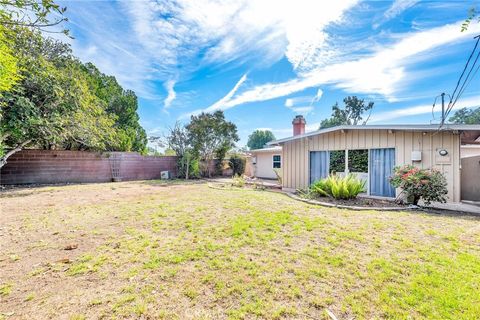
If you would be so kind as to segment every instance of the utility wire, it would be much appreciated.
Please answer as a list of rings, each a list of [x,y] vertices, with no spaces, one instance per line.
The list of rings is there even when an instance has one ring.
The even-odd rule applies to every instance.
[[[475,52],[477,47],[480,40],[480,37],[477,37],[477,40],[473,49],[461,74],[458,80],[455,88],[452,95],[452,99],[454,97],[457,90],[463,77],[468,66],[471,60],[471,59]],[[452,103],[452,100],[449,102]]]
[[[468,81],[465,85],[464,87],[459,93],[456,98],[454,103],[453,104],[452,109],[456,102],[459,98],[464,92],[467,87],[468,87],[470,83],[475,77],[480,68],[480,64],[479,64],[472,75],[472,77],[468,79]],[[472,69],[473,71],[473,66]]]
[[[465,90],[468,85],[473,77],[471,79],[470,77],[471,73],[475,67],[480,56],[480,51],[479,51],[470,69],[465,78],[463,83],[458,92],[458,93],[453,102],[447,109],[446,116],[448,116],[448,115],[453,108],[456,103]]]

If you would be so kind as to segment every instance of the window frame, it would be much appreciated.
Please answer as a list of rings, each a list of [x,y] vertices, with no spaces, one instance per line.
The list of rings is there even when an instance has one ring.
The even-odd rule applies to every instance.
[[[272,168],[275,169],[281,169],[282,167],[282,155],[278,154],[274,154],[273,156],[272,154]],[[280,160],[276,161],[275,158],[276,156],[280,157]],[[275,167],[276,162],[277,163],[279,164],[279,167]]]

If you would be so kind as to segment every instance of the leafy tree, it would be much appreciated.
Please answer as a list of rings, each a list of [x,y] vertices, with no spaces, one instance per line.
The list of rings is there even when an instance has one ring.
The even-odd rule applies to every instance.
[[[177,173],[178,177],[183,177],[188,180],[191,177],[195,177],[199,174],[198,165],[198,157],[196,157],[192,147],[191,143],[187,129],[178,122],[177,121],[172,129],[170,127],[168,136],[166,137],[168,148],[174,152],[172,153],[178,156],[177,165]]]
[[[8,27],[26,27],[35,30],[45,32],[59,32],[53,30],[50,28],[68,20],[64,15],[67,7],[62,7],[54,2],[53,0],[0,0],[0,25]],[[60,32],[68,35],[68,30],[63,29]]]
[[[97,97],[90,91],[86,77],[78,67],[79,62],[72,58],[70,48],[63,43],[50,39],[43,39],[40,33],[21,28],[17,30],[17,37],[13,48],[17,54],[21,79],[13,90],[5,92],[0,99],[2,120],[0,126],[2,149],[8,147],[12,149],[1,158],[0,165],[3,165],[10,155],[27,145],[31,145],[48,149],[62,148],[67,141],[81,149],[101,149],[105,148],[107,141],[114,141],[114,135],[113,126],[115,117],[106,113],[99,102]]]
[[[248,146],[250,150],[259,149],[263,148],[267,143],[276,139],[274,135],[271,131],[267,130],[255,130],[250,136],[249,134],[247,145]]]
[[[130,90],[125,90],[121,87],[113,76],[109,76],[102,73],[91,63],[88,63],[82,66],[82,68],[89,78],[89,82],[91,89],[102,102],[108,114],[116,115],[115,126],[117,138],[115,142],[107,147],[110,149],[125,151],[135,151],[145,153],[146,151],[147,137],[145,132],[139,123],[139,117],[137,112],[138,106],[138,101],[134,92]]]
[[[246,165],[246,158],[242,155],[236,153],[232,155],[231,154],[229,161],[229,165],[232,170],[233,176],[240,176],[244,174]]]
[[[364,99],[359,99],[355,96],[348,96],[343,100],[344,104],[343,110],[336,102],[332,109],[332,115],[330,118],[322,120],[321,123],[320,128],[327,128],[342,125],[356,125],[360,123],[363,119],[363,114],[373,108],[374,104],[373,102],[369,102],[366,105]],[[370,118],[368,118],[361,124],[366,124]]]
[[[188,138],[192,145],[194,154],[204,161],[206,165],[203,171],[204,174],[211,176],[208,164],[215,157],[213,156],[221,157],[220,162],[224,157],[227,151],[234,147],[239,138],[237,133],[237,129],[235,124],[226,120],[223,111],[217,111],[213,113],[200,113],[202,114],[192,116],[190,122],[186,127],[188,134]]]
[[[12,47],[12,42],[8,34],[8,30],[0,25],[0,96],[2,91],[8,91],[19,81],[18,58],[14,54]]]
[[[2,90],[0,98],[0,166],[4,165],[9,156],[27,146],[49,149],[132,151],[146,152],[147,139],[144,129],[140,126],[137,111],[138,103],[134,92],[123,89],[116,81],[114,77],[109,77],[101,73],[91,64],[84,65],[73,56],[68,45],[49,38],[44,38],[40,32],[25,28],[15,27],[15,40],[11,45],[12,51],[15,55],[19,72],[16,85],[10,90]]]
[[[473,109],[463,108],[459,110],[456,111],[453,116],[449,118],[449,121],[453,123],[460,124],[480,124],[480,107]]]

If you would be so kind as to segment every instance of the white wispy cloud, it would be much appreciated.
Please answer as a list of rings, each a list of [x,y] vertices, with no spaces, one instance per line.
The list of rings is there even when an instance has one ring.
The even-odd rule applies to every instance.
[[[169,108],[171,104],[175,99],[176,97],[176,93],[174,89],[175,83],[176,83],[175,80],[169,80],[164,84],[165,88],[167,91],[167,96],[164,101],[164,108],[165,110]]]
[[[163,1],[125,1],[120,3],[129,16],[139,41],[157,60],[156,67],[161,71],[167,73],[174,71],[191,72],[203,64],[214,63],[224,63],[248,58],[259,63],[273,63],[286,56],[297,71],[309,71],[312,63],[317,64],[317,57],[327,51],[325,46],[328,36],[325,29],[330,23],[340,21],[345,11],[354,6],[360,0],[338,0],[330,3],[306,0],[287,1],[267,0],[258,1],[238,0],[228,0],[224,1],[204,0],[191,1],[187,0],[167,0]],[[188,64],[192,57],[198,57],[200,52],[204,58],[201,63]]]
[[[157,93],[155,86],[151,84],[152,80],[157,78],[156,71],[153,66],[153,61],[149,54],[144,51],[142,46],[138,42],[135,34],[126,23],[119,23],[119,17],[126,20],[110,2],[96,2],[95,11],[79,2],[70,2],[66,13],[69,19],[65,26],[71,29],[75,40],[64,37],[60,40],[70,43],[76,56],[85,62],[93,62],[102,72],[115,77],[124,88],[133,90],[140,96],[146,99],[158,99],[162,98]]]
[[[384,17],[387,19],[391,19],[399,15],[406,10],[419,2],[419,0],[395,0],[388,10],[384,13]]]
[[[198,114],[202,112],[206,112],[209,113],[214,112],[218,110],[225,110],[229,108],[226,104],[235,94],[240,87],[247,79],[247,74],[244,74],[229,92],[222,98],[210,106],[204,109],[200,109],[192,111],[193,112],[186,113],[180,116],[180,119],[184,119],[189,117],[189,116]]]
[[[389,111],[374,113],[372,115],[369,122],[371,123],[380,122],[386,122],[397,119],[401,118],[427,114],[435,113],[437,122],[440,120],[441,110],[441,105],[437,102],[436,106],[433,110],[432,105],[417,105],[404,107]],[[480,96],[474,96],[463,99],[459,99],[452,109],[454,111],[466,107],[480,107]],[[450,115],[453,115],[453,111]]]
[[[436,53],[431,50],[448,45],[452,45],[462,40],[469,39],[480,31],[480,24],[472,25],[468,32],[459,33],[460,22],[414,33],[408,33],[398,37],[398,41],[392,45],[379,48],[368,57],[352,61],[348,61],[318,68],[297,78],[282,83],[269,83],[257,86],[233,96],[229,99],[222,99],[222,107],[226,109],[247,103],[262,101],[288,96],[306,89],[326,84],[330,84],[347,92],[366,94],[380,94],[391,102],[396,100],[396,95],[408,81],[408,74],[407,67],[413,63],[428,59]]]

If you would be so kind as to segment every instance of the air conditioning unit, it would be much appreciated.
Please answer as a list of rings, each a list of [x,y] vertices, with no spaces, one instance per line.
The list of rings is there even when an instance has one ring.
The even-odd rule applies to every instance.
[[[166,180],[170,179],[170,172],[168,171],[161,171],[161,178],[162,180]]]

